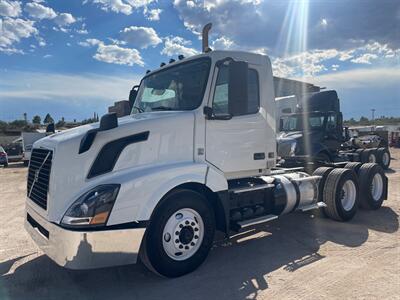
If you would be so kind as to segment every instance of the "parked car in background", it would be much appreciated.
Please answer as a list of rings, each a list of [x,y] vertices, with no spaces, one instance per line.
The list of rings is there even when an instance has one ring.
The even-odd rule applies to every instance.
[[[7,154],[4,149],[4,148],[0,146],[0,165],[4,165],[4,167],[7,167],[8,165],[8,158]]]

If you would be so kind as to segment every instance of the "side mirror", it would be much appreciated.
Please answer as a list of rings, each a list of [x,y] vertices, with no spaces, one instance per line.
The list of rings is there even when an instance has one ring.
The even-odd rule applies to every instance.
[[[229,113],[233,116],[237,115],[241,115],[247,111],[248,103],[248,63],[241,61],[231,61],[229,64],[229,70],[228,93],[228,109]]]
[[[46,129],[46,133],[55,133],[55,124],[53,123],[51,123],[47,125]]]
[[[138,91],[139,86],[137,85],[133,87],[130,92],[129,96],[129,100],[130,108],[132,108],[135,102],[135,101]]]
[[[118,127],[118,122],[116,113],[109,113],[107,114],[106,114],[101,117],[99,131],[104,131],[112,129]]]

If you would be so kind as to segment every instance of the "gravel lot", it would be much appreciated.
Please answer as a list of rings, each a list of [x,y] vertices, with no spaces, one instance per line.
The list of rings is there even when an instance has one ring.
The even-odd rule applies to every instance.
[[[227,242],[218,239],[206,262],[194,273],[173,280],[156,277],[141,265],[135,265],[86,271],[70,271],[57,266],[38,249],[23,228],[27,169],[15,164],[6,169],[0,168],[0,299],[122,299],[272,299],[344,299],[348,298],[363,299],[400,299],[400,249],[399,245],[400,181],[400,151],[392,148],[392,169],[388,171],[390,196],[379,211],[360,211],[350,223],[340,223],[315,216],[311,213],[298,213],[286,216],[238,236]]]

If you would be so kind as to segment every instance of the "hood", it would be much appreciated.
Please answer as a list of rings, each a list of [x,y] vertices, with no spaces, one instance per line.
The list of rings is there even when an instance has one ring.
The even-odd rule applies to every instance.
[[[277,137],[278,144],[280,142],[290,142],[303,137],[303,132],[301,131],[292,131],[288,132],[280,132]]]
[[[290,156],[291,147],[294,142],[296,142],[296,148],[295,155],[304,155],[304,146],[303,148],[305,138],[309,140],[311,144],[318,143],[322,137],[323,133],[324,132],[315,130],[313,131],[296,131],[280,132],[277,138],[277,148],[278,156],[282,157],[286,157]]]
[[[93,142],[87,151],[79,154],[79,150],[82,139],[90,129],[99,128],[99,123],[86,125],[51,135],[36,142],[33,148],[45,148],[53,150],[53,154],[48,197],[48,220],[56,222],[60,221],[63,213],[82,193],[100,184],[113,183],[116,173],[137,168],[144,168],[148,165],[164,164],[174,162],[193,161],[194,112],[150,112],[133,115],[118,119],[118,127],[106,131],[98,132]],[[150,133],[146,140],[130,143],[123,147],[111,171],[92,177],[88,175],[98,155],[103,147],[113,141],[146,132]]]

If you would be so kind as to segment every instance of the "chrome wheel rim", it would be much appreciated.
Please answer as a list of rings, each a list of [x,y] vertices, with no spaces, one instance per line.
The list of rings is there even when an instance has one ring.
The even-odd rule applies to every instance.
[[[371,186],[371,191],[372,197],[374,201],[379,201],[383,192],[383,181],[382,176],[378,173],[374,175]]]
[[[341,202],[342,206],[345,211],[349,211],[354,207],[356,198],[356,187],[353,181],[351,180],[347,180],[344,184],[342,188],[341,195]]]
[[[389,154],[385,152],[383,155],[382,160],[384,165],[387,166],[389,163]]]
[[[192,209],[188,208],[183,208],[172,214],[168,220],[163,230],[162,242],[164,250],[169,257],[178,261],[186,260],[195,254],[201,245],[204,235],[204,223],[199,213]]]
[[[375,154],[371,153],[369,156],[369,163],[375,163],[376,162],[376,158]]]

